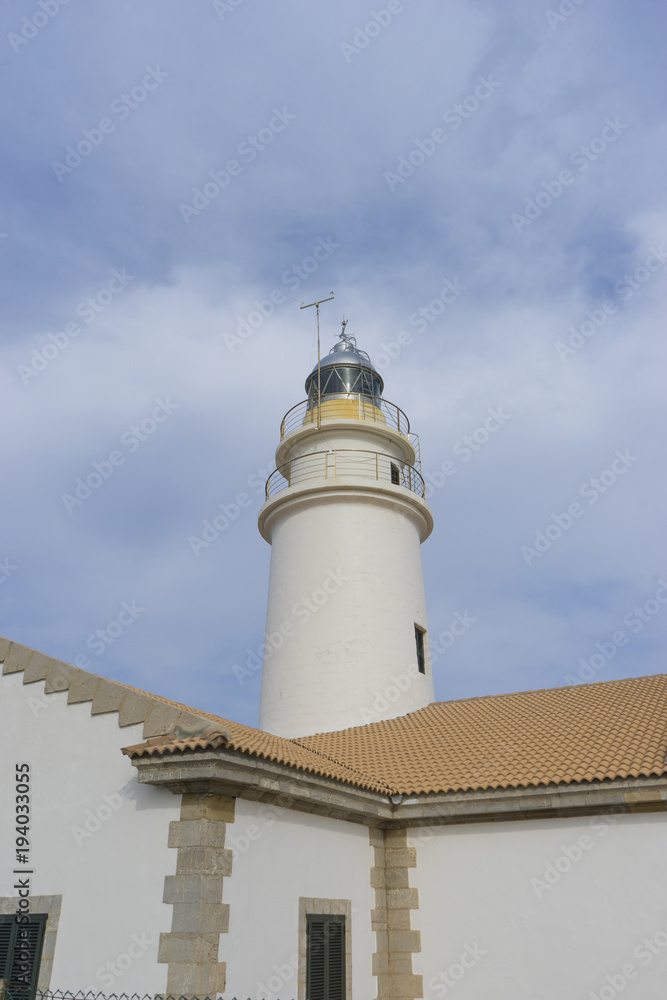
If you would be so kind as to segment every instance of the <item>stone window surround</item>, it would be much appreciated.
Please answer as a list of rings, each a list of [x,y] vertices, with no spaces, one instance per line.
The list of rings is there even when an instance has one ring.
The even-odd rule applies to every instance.
[[[29,912],[36,914],[47,914],[47,918],[37,985],[39,989],[49,989],[51,981],[57,934],[62,904],[62,895],[29,896]],[[11,915],[17,913],[19,897],[0,897],[0,915]]]
[[[352,930],[351,926],[352,912],[351,900],[303,897],[299,897],[298,934],[298,959],[297,976],[298,1000],[306,1000],[307,944],[307,915],[336,915],[345,917],[345,946],[346,1000],[352,1000]]]

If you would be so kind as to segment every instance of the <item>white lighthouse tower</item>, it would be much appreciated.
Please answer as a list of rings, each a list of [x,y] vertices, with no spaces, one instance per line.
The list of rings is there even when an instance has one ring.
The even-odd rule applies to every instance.
[[[306,380],[307,399],[291,409],[282,420],[275,471],[266,483],[266,501],[259,512],[259,531],[272,547],[259,727],[283,737],[305,736],[404,715],[434,701],[420,545],[432,531],[433,521],[419,467],[419,446],[405,413],[382,397],[384,383],[368,356],[345,331],[345,321],[339,341]]]

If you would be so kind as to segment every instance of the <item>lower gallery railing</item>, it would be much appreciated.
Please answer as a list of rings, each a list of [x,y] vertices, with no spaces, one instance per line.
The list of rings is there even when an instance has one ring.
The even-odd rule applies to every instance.
[[[316,452],[296,458],[276,469],[266,481],[265,495],[267,500],[288,487],[325,480],[367,479],[403,487],[423,498],[425,494],[424,480],[417,469],[392,456],[371,451],[351,449]]]

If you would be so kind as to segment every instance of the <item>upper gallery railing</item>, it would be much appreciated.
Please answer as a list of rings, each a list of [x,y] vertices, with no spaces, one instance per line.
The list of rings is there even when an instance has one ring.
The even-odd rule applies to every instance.
[[[359,419],[383,424],[393,428],[406,437],[410,437],[410,425],[406,414],[394,404],[382,398],[350,393],[345,395],[322,395],[320,407],[314,399],[305,400],[290,409],[284,417],[281,424],[281,441],[292,431],[302,426],[318,422],[340,419]]]

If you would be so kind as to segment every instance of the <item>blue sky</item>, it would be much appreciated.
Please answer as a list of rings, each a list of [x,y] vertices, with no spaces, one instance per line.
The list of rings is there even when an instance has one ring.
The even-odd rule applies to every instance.
[[[437,698],[448,699],[660,672],[667,621],[667,597],[663,507],[665,249],[664,3],[396,0],[375,5],[256,0],[106,2],[8,0],[1,18],[5,155],[0,247],[3,281],[3,518],[0,632],[71,663],[86,655],[94,672],[252,724],[258,720],[259,676],[238,683],[234,670],[263,639],[270,549],[257,532],[256,517],[284,412],[299,401],[315,355],[314,316],[298,306],[335,290],[336,299],[322,308],[323,345],[332,346],[344,311],[362,347],[384,362],[385,395],[406,410],[420,440],[437,528],[423,548],[431,638],[437,640],[459,612],[477,620],[433,663]],[[189,538],[242,492],[253,499],[215,542],[195,556]],[[99,654],[86,640],[121,615],[126,625]],[[101,484],[78,504],[64,499],[97,468]],[[397,352],[401,331],[413,338]]]

